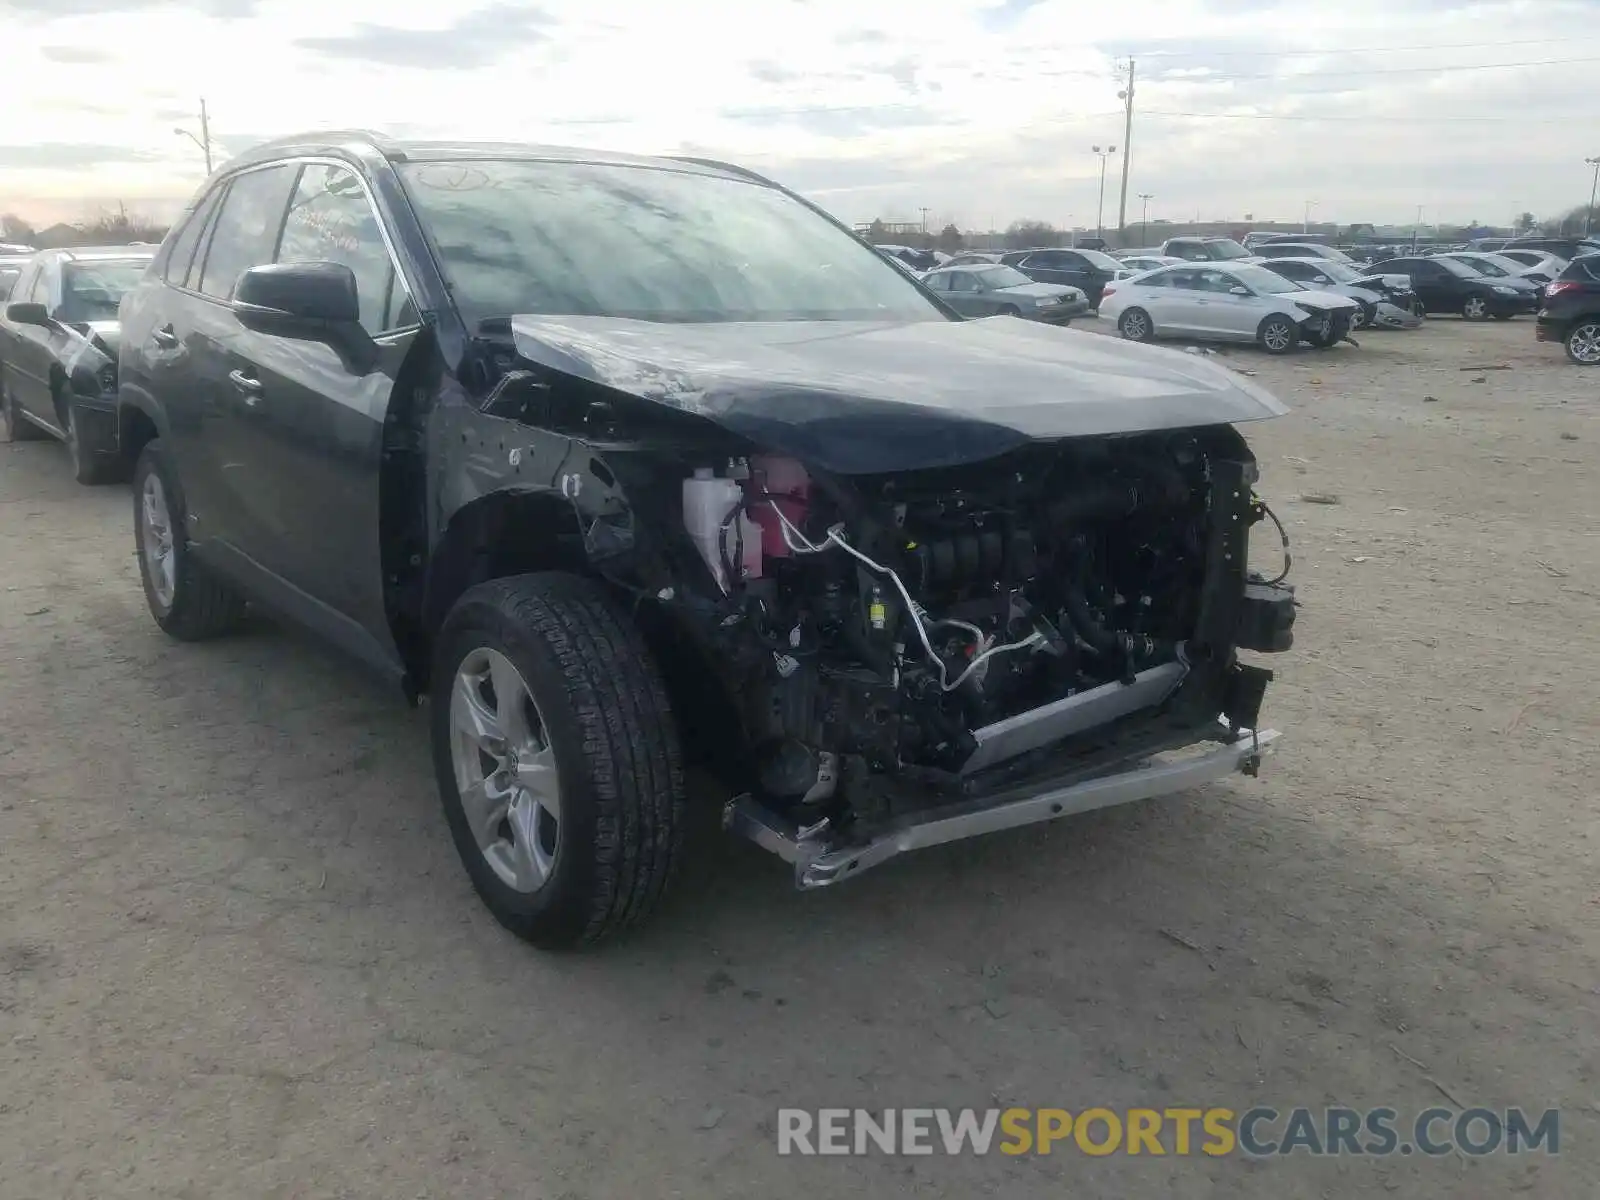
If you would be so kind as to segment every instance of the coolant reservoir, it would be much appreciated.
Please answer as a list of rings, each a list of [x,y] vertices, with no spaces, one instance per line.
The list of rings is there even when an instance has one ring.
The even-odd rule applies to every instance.
[[[783,525],[773,507],[777,505],[796,528],[802,527],[806,517],[810,487],[809,476],[804,466],[794,458],[772,455],[753,457],[750,461],[751,487],[754,517],[761,527],[763,552],[768,556],[778,558],[789,556],[790,550],[784,538]]]
[[[713,468],[701,467],[682,483],[682,506],[686,531],[724,593],[731,587],[723,556],[746,579],[760,578],[762,571],[763,530],[743,509],[746,494],[737,480],[716,477]]]

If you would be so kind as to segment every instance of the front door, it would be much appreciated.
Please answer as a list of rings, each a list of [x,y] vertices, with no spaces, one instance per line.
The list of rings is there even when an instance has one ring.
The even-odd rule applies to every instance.
[[[385,417],[403,361],[418,336],[417,314],[384,240],[378,218],[360,178],[348,167],[320,161],[304,163],[289,203],[275,262],[339,262],[355,275],[363,329],[377,349],[369,358],[345,340],[314,341],[249,331],[227,351],[226,371],[233,394],[235,441],[248,457],[248,486],[237,500],[252,536],[251,557],[295,588],[375,632],[386,629],[379,555],[379,478]]]
[[[8,321],[9,345],[6,350],[6,385],[18,408],[59,433],[64,433],[52,392],[52,367],[59,352],[65,349],[70,332],[52,322],[42,326]],[[53,313],[57,306],[52,278],[55,273],[50,263],[38,262],[24,275],[9,303],[31,303],[41,305],[47,313]]]

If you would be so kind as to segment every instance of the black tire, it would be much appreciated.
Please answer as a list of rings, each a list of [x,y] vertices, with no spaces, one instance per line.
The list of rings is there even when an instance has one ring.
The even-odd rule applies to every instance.
[[[185,532],[184,501],[178,480],[166,459],[160,439],[147,443],[140,455],[133,474],[133,503],[136,549],[142,584],[152,616],[164,632],[180,641],[202,641],[228,634],[242,623],[246,605],[240,595],[216,578],[190,551]],[[167,506],[174,564],[174,585],[170,602],[164,602],[152,581],[152,566],[147,560],[146,537],[143,530],[146,481],[151,476],[158,478]]]
[[[1118,332],[1125,340],[1148,341],[1154,337],[1153,321],[1145,310],[1136,306],[1124,311],[1118,321]]]
[[[1570,360],[1578,365],[1591,367],[1600,366],[1600,317],[1587,317],[1579,320],[1569,329],[1564,341],[1565,349]]]
[[[431,692],[433,752],[440,795],[453,840],[474,887],[496,920],[516,935],[545,950],[570,950],[609,937],[645,917],[660,902],[676,869],[683,843],[685,797],[679,737],[662,677],[637,627],[598,584],[574,575],[552,573],[506,577],[471,588],[450,611],[436,641]],[[452,754],[452,695],[459,669],[468,656],[485,649],[499,652],[517,669],[532,696],[556,764],[562,815],[549,876],[535,892],[518,892],[495,873],[473,835],[458,790]]]
[[[1261,348],[1269,354],[1280,355],[1290,353],[1297,347],[1299,339],[1299,331],[1293,322],[1281,314],[1274,314],[1264,319],[1258,329],[1257,341]]]
[[[1481,296],[1474,296],[1466,299],[1463,303],[1461,313],[1464,320],[1473,321],[1487,321],[1490,315],[1489,302]]]
[[[6,428],[6,441],[13,442],[42,440],[48,436],[46,432],[18,414],[9,389],[0,384],[0,407],[3,411]]]
[[[59,406],[65,417],[67,437],[66,443],[73,467],[76,482],[89,486],[112,482],[116,475],[116,461],[105,456],[98,454],[84,447],[81,440],[75,406],[69,401]]]

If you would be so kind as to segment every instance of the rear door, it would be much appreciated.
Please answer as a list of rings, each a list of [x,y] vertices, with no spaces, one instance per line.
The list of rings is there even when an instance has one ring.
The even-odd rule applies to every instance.
[[[363,328],[376,344],[376,355],[365,361],[336,344],[250,332],[232,347],[228,365],[236,395],[238,443],[249,450],[249,485],[238,501],[253,539],[248,549],[256,561],[311,598],[355,620],[380,638],[387,636],[379,552],[379,479],[384,421],[399,370],[419,331],[418,315],[364,181],[353,167],[329,160],[309,160],[301,164],[274,260],[283,263],[340,263],[356,276]]]
[[[1164,331],[1191,333],[1204,331],[1206,317],[1202,303],[1205,298],[1200,280],[1201,269],[1197,267],[1173,268],[1162,277],[1166,285],[1160,296],[1154,300],[1151,310],[1158,326]]]
[[[970,272],[958,272],[951,276],[949,282],[949,292],[944,295],[954,309],[966,316],[977,317],[991,315],[996,311],[995,307],[984,295],[974,274]]]
[[[1064,251],[1046,250],[1030,253],[1017,267],[1031,279],[1037,282],[1056,284],[1072,284],[1069,267],[1064,257]]]

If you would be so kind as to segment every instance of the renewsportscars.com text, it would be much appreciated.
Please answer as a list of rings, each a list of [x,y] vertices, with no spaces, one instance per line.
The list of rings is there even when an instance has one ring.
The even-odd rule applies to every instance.
[[[1407,1119],[1394,1108],[1277,1108],[1258,1106],[1240,1112],[1230,1108],[1091,1108],[1075,1111],[1061,1108],[955,1109],[942,1108],[778,1110],[778,1153],[784,1155],[1047,1155],[1059,1151],[1090,1155],[1273,1156],[1304,1154],[1313,1156],[1466,1155],[1560,1153],[1560,1112],[1552,1108],[1533,1115],[1521,1110],[1428,1108]]]

